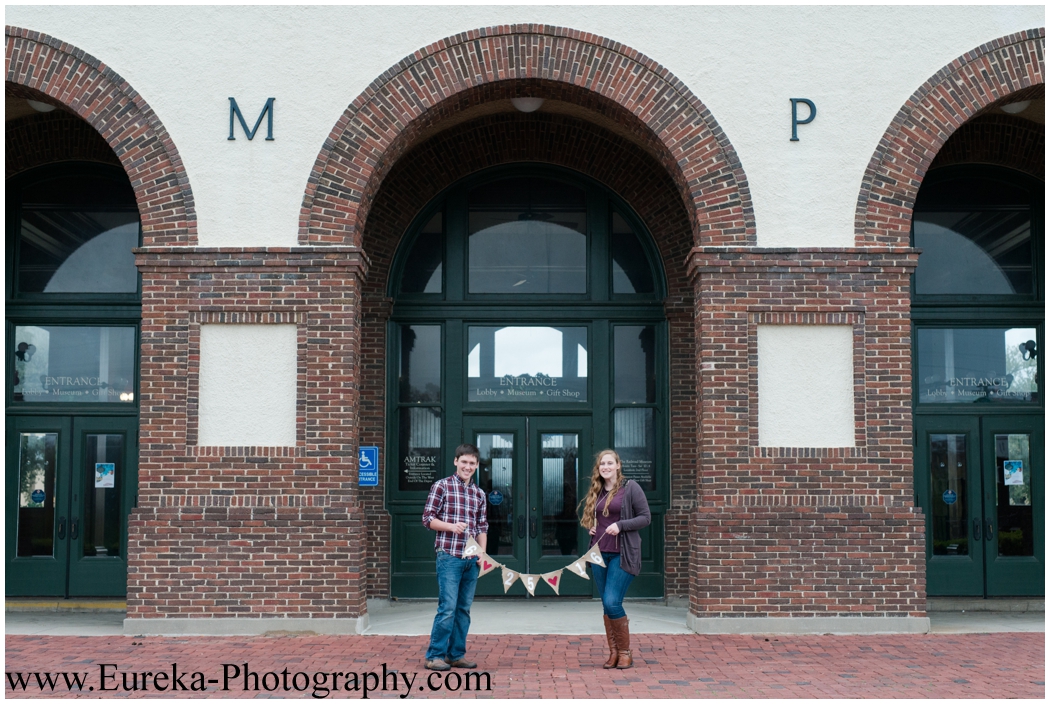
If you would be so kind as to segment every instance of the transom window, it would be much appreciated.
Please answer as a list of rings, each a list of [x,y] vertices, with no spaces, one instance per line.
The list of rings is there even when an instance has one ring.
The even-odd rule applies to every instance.
[[[638,233],[642,231],[637,219],[599,187],[550,176],[512,175],[454,189],[419,218],[414,238],[403,260],[399,294],[441,297],[447,300],[465,300],[481,297],[573,296],[581,299],[604,300],[621,296],[654,298],[658,292],[652,257]]]

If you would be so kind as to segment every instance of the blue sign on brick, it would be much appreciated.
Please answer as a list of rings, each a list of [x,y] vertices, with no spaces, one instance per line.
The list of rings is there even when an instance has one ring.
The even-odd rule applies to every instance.
[[[362,446],[359,450],[358,461],[359,459],[359,486],[378,486],[379,480],[379,448],[376,446]]]

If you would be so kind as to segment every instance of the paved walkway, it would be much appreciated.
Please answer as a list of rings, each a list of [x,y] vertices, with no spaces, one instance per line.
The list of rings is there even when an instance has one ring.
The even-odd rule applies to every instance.
[[[478,676],[466,679],[462,670],[447,676],[422,670],[426,636],[333,637],[329,636],[144,638],[117,636],[6,636],[7,694],[20,672],[27,687],[18,696],[41,696],[34,673],[51,673],[57,689],[42,696],[67,695],[66,678],[56,673],[82,673],[83,696],[182,697],[363,697],[367,688],[369,698],[425,697],[512,698],[730,698],[1045,698],[1043,633],[998,633],[994,634],[867,636],[705,636],[694,634],[644,634],[633,637],[637,666],[627,671],[603,671],[604,637],[553,635],[472,635],[468,642],[470,654],[479,661]],[[174,673],[188,689],[196,684],[206,691],[171,691]],[[138,684],[139,691],[124,691],[124,682]],[[329,692],[334,681],[340,692]]]
[[[597,698],[719,697],[836,698],[1044,698],[1044,612],[930,612],[931,635],[846,636],[703,636],[685,629],[685,609],[644,602],[629,603],[637,665],[629,671],[602,671],[605,647],[597,603],[550,600],[531,603],[480,599],[473,609],[474,623],[468,645],[488,679],[464,679],[462,670],[448,677],[424,671],[422,662],[435,602],[369,602],[371,627],[364,637],[296,636],[244,637],[135,637],[122,635],[123,612],[68,613],[6,612],[6,693],[21,696],[70,696],[64,672],[73,688],[78,675],[85,689],[79,697],[363,697],[367,688],[369,697]],[[193,686],[195,672],[204,691],[171,691],[173,667],[185,687]],[[57,686],[52,695],[45,672]]]

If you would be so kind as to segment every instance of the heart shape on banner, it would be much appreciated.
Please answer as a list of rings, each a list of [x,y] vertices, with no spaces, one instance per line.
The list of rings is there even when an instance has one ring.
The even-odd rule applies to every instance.
[[[495,565],[492,563],[485,560],[483,560],[482,563],[482,568],[486,571],[488,571],[492,569]]]
[[[548,583],[552,585],[552,586],[556,586],[558,581],[558,577],[554,575],[554,577],[547,578]]]

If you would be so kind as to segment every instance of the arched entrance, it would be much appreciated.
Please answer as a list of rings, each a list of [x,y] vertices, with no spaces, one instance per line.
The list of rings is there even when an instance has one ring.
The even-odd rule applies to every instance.
[[[383,464],[397,461],[387,419],[391,336],[388,324],[395,304],[389,292],[394,255],[417,214],[446,188],[481,170],[500,165],[528,163],[562,166],[594,179],[628,202],[651,234],[666,280],[666,295],[660,303],[667,326],[669,482],[664,537],[664,596],[685,600],[691,589],[692,520],[699,491],[695,291],[683,263],[696,245],[754,244],[754,219],[746,178],[729,140],[701,102],[667,70],[626,46],[575,30],[537,25],[515,25],[472,31],[429,44],[382,75],[350,105],[320,152],[304,198],[300,228],[300,244],[339,244],[361,250],[369,258],[368,276],[360,288],[360,372],[352,393],[361,416],[354,427],[357,444],[378,446]],[[369,596],[390,596],[393,517],[385,480],[380,486],[359,488],[367,538],[364,573]],[[540,110],[525,114],[512,105],[519,96],[543,99]],[[663,95],[667,99],[652,103],[650,95]],[[431,539],[419,546],[432,553]],[[426,89],[417,89],[423,75]]]
[[[132,251],[140,242],[139,214],[128,178],[120,168],[100,163],[66,161],[33,168],[8,180],[6,321],[10,371],[6,399],[6,594],[13,596],[123,596],[126,590],[128,559],[128,515],[135,500],[137,485],[138,389],[137,368],[141,289]]]
[[[637,214],[612,192],[578,173],[549,166],[520,163],[486,170],[454,184],[421,211],[395,257],[389,293],[395,301],[388,336],[390,346],[387,503],[391,513],[391,595],[403,597],[432,596],[435,580],[419,578],[433,573],[433,538],[419,522],[422,505],[431,483],[449,474],[454,447],[461,442],[477,443],[483,454],[477,481],[489,498],[489,553],[513,569],[536,574],[563,568],[588,545],[576,517],[578,500],[588,484],[593,453],[613,446],[623,457],[625,473],[647,490],[654,524],[643,532],[643,572],[632,588],[632,596],[663,597],[663,522],[668,502],[667,326],[663,308],[666,286],[656,247]],[[590,595],[592,583],[577,579],[562,585],[561,595]],[[498,579],[480,582],[479,594],[503,594]],[[510,593],[526,593],[519,584]]]
[[[196,219],[192,193],[179,154],[165,128],[146,101],[121,76],[93,56],[58,39],[18,27],[6,27],[7,234],[5,310],[9,382],[7,386],[6,587],[7,595],[54,596],[123,596],[128,590],[128,564],[136,559],[129,512],[147,502],[137,495],[139,469],[149,475],[150,460],[140,462],[140,449],[149,455],[149,434],[139,447],[140,416],[147,429],[158,414],[139,404],[154,380],[162,387],[171,383],[140,357],[141,346],[149,343],[150,320],[142,321],[142,284],[134,259],[133,247],[196,244]]]
[[[927,520],[927,591],[932,596],[1012,596],[1045,594],[1045,471],[1043,361],[1040,353],[1045,338],[1043,300],[1044,182],[1018,171],[987,164],[952,164],[929,172],[917,197],[912,221],[913,245],[922,250],[912,289],[915,369],[916,494]]]

